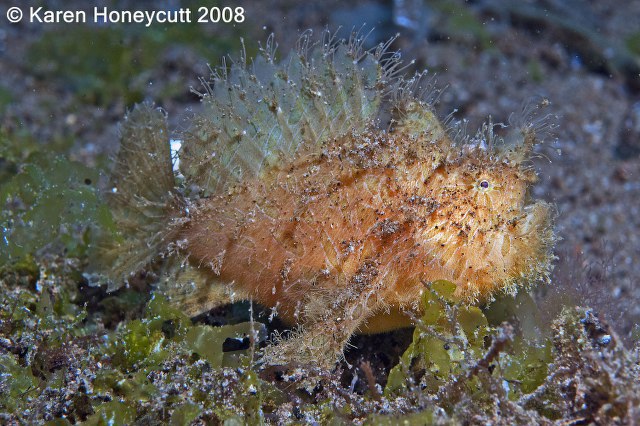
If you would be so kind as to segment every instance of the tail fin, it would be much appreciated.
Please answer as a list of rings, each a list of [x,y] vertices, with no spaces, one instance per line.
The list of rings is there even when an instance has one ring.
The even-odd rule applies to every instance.
[[[121,127],[121,145],[107,198],[115,223],[117,235],[99,249],[99,261],[105,274],[112,282],[110,287],[114,289],[126,282],[129,276],[143,268],[157,256],[165,251],[177,232],[180,222],[184,221],[184,202],[175,189],[175,180],[171,157],[169,136],[165,114],[160,109],[146,103],[138,105],[126,115]]]

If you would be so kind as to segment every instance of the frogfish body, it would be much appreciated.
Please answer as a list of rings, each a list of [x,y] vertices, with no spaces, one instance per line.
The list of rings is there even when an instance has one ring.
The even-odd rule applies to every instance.
[[[123,121],[121,148],[108,197],[121,235],[101,253],[105,269],[116,284],[161,258],[163,267],[158,288],[193,316],[234,299],[252,299],[272,309],[285,322],[302,327],[300,333],[276,347],[290,359],[335,361],[355,332],[379,332],[410,325],[410,314],[420,313],[419,299],[426,283],[445,279],[457,285],[455,295],[463,303],[482,303],[498,292],[514,292],[520,287],[549,278],[554,240],[550,205],[530,199],[529,189],[537,178],[528,161],[536,141],[536,123],[523,121],[505,138],[496,137],[489,123],[473,138],[454,137],[435,116],[431,104],[419,96],[420,73],[407,81],[398,76],[399,58],[385,44],[372,51],[363,50],[361,40],[337,41],[326,34],[318,43],[306,32],[295,51],[279,63],[275,61],[272,39],[250,65],[243,60],[215,74],[202,97],[203,107],[182,137],[178,171],[173,168],[165,113],[147,104],[137,106]]]

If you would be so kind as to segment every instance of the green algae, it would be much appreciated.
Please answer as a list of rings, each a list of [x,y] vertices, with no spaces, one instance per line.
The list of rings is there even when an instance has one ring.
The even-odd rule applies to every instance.
[[[188,317],[173,307],[161,296],[156,294],[149,302],[144,318],[129,321],[118,329],[115,335],[109,337],[109,346],[106,352],[111,354],[112,364],[124,371],[134,371],[145,369],[155,368],[165,361],[177,351],[184,353],[193,359],[201,359],[206,361],[211,369],[225,367],[223,347],[225,340],[251,335],[256,324],[249,322],[219,327],[213,327],[205,325],[193,325]],[[249,351],[241,351],[248,356]]]
[[[80,374],[84,384],[69,396],[74,402],[61,408],[57,415],[77,420],[85,419],[88,424],[127,424],[143,415],[150,415],[145,407],[162,397],[168,406],[177,408],[170,416],[174,424],[183,424],[188,419],[193,419],[205,409],[214,410],[219,418],[234,417],[237,410],[217,406],[216,397],[206,392],[194,392],[200,400],[177,395],[167,397],[166,388],[173,385],[173,381],[161,375],[149,378],[163,369],[167,363],[177,362],[187,369],[185,376],[194,383],[222,369],[224,364],[223,344],[226,339],[242,337],[256,327],[256,323],[244,323],[216,328],[204,325],[193,325],[191,320],[158,295],[149,300],[142,316],[122,323],[118,328],[99,337],[90,335],[95,330],[85,320],[85,311],[73,303],[73,294],[67,295],[65,287],[27,288],[19,285],[11,290],[3,286],[3,295],[0,307],[0,333],[4,345],[9,345],[10,353],[0,352],[0,412],[22,412],[30,405],[30,401],[45,398],[53,393],[63,395],[67,392],[74,376]],[[245,367],[244,372],[238,375],[234,403],[249,416],[260,411],[260,407],[278,396],[277,392],[261,392],[265,385],[252,370]],[[240,355],[241,365],[251,367],[250,352],[242,350]],[[41,267],[41,274],[58,283],[52,271]],[[33,398],[25,399],[27,393]]]
[[[235,325],[230,325],[222,327],[214,328],[202,325],[192,327],[185,336],[185,341],[190,348],[201,357],[207,361],[213,368],[218,368],[223,366],[224,354],[222,351],[223,342],[228,338],[232,338],[251,334],[252,323],[242,323]]]
[[[122,28],[92,28],[84,26],[75,26],[72,28],[64,27],[50,31],[47,37],[43,37],[29,48],[27,55],[36,73],[44,78],[53,77],[59,79],[85,103],[106,104],[118,99],[124,99],[127,104],[142,101],[143,87],[141,82],[136,83],[134,77],[153,66],[155,61],[153,50],[147,50],[137,46],[137,40],[124,32]],[[86,41],[82,43],[76,42],[79,38]]]
[[[76,295],[53,266],[33,261],[48,284],[39,290],[18,278],[12,288],[5,287],[0,310],[0,335],[12,344],[7,352],[0,351],[0,412],[21,412],[30,408],[33,416],[53,424],[115,424],[144,422],[178,424],[205,422],[232,424],[270,424],[282,406],[298,400],[291,423],[349,424],[355,417],[367,424],[432,424],[438,422],[465,422],[473,418],[496,422],[498,409],[502,418],[518,418],[537,423],[564,418],[563,410],[583,404],[592,420],[624,416],[624,409],[638,394],[627,387],[638,358],[625,350],[611,330],[588,310],[565,310],[549,330],[539,319],[533,298],[525,294],[499,299],[483,309],[458,304],[453,295],[454,286],[443,280],[426,285],[422,300],[425,311],[414,332],[413,341],[390,373],[384,394],[375,398],[372,393],[358,395],[343,389],[330,372],[315,371],[311,366],[288,367],[284,386],[264,375],[254,362],[251,349],[240,349],[231,362],[224,348],[226,339],[245,338],[261,328],[260,323],[250,322],[218,327],[195,323],[158,294],[141,303],[145,306],[137,317],[126,319],[115,330],[105,330],[98,335],[86,318],[93,315],[74,303]],[[600,402],[575,394],[575,402],[563,394],[558,378],[589,384],[589,388],[605,398]],[[34,408],[34,401],[52,401],[52,395],[70,403],[54,405],[53,418]],[[23,353],[17,342],[25,342],[31,349]],[[33,265],[22,269],[23,273],[32,273]],[[82,387],[70,387],[81,381]]]
[[[201,407],[195,404],[191,403],[184,403],[175,409],[172,414],[169,424],[173,426],[178,426],[182,425],[189,424],[198,417],[201,411]]]
[[[488,321],[480,309],[474,306],[458,305],[453,295],[456,287],[454,283],[443,280],[432,282],[423,294],[422,301],[424,313],[416,325],[413,341],[400,359],[400,363],[391,370],[385,391],[386,395],[396,394],[407,389],[411,369],[424,369],[423,384],[427,390],[434,392],[440,387],[453,375],[458,375],[470,368],[473,362],[481,357],[485,351],[485,339],[492,331],[488,326]]]
[[[186,23],[179,25],[160,25],[147,28],[133,25],[117,25],[101,27],[78,25],[56,27],[48,31],[46,35],[30,46],[27,53],[27,59],[35,74],[44,79],[53,79],[63,85],[85,104],[108,105],[118,100],[130,105],[143,100],[149,84],[154,77],[149,71],[161,67],[162,55],[158,53],[173,46],[191,50],[205,57],[218,57],[226,52],[239,50],[241,33],[239,29],[234,29],[226,37],[211,37],[205,26],[194,23]],[[186,89],[182,81],[173,83],[168,82],[163,85],[163,92],[159,94],[162,98],[171,98],[184,94]],[[80,38],[84,43],[77,43]]]
[[[539,318],[532,298],[524,291],[515,298],[509,296],[501,297],[483,310],[474,306],[461,305],[453,298],[454,284],[446,281],[437,281],[427,286],[422,298],[424,313],[417,323],[412,342],[400,359],[399,364],[390,371],[384,393],[387,398],[400,397],[417,393],[425,397],[438,398],[440,406],[453,415],[458,409],[461,401],[469,400],[477,407],[490,407],[495,403],[496,391],[501,393],[500,399],[515,402],[538,389],[549,377],[549,367],[555,356],[550,338],[539,330],[544,326]],[[424,421],[433,413],[428,409],[423,417],[415,417]],[[508,320],[519,326],[515,327],[503,322]]]
[[[162,350],[162,344],[164,340],[164,336],[162,332],[157,330],[151,330],[148,325],[140,320],[133,320],[126,324],[120,331],[119,339],[115,340],[112,347],[114,353],[112,360],[115,365],[127,371],[137,369],[141,367],[140,363],[147,364],[157,364],[166,358],[167,354]]]
[[[187,366],[186,377],[190,380],[197,382],[208,372],[223,368],[225,364],[223,345],[226,339],[241,337],[251,332],[254,323],[244,323],[219,327],[192,324],[190,319],[174,308],[161,296],[155,294],[148,304],[143,318],[130,321],[108,336],[104,352],[112,368],[100,370],[93,385],[97,391],[104,393],[113,393],[135,403],[148,403],[161,396],[163,387],[171,385],[169,380],[151,381],[147,377],[173,360],[179,359]],[[208,394],[195,391],[191,400],[187,400],[177,395],[168,399],[167,403],[178,408],[171,416],[172,423],[182,424],[188,418],[193,419],[207,407],[216,408],[215,402]],[[263,384],[249,368],[243,375],[238,384],[238,404],[249,414],[259,411],[263,403],[261,389]],[[247,358],[243,365],[250,366],[249,351],[244,351]],[[221,409],[217,415],[224,418],[230,413]]]
[[[435,418],[431,410],[425,410],[425,411],[396,416],[390,416],[374,415],[369,417],[364,424],[368,426],[393,426],[397,425],[412,426],[421,426],[433,424],[435,423]]]
[[[17,411],[20,407],[20,400],[30,391],[38,385],[38,381],[31,372],[31,368],[19,365],[14,356],[7,354],[0,354],[0,389],[3,389],[0,393],[0,407],[9,411]]]
[[[35,140],[25,132],[20,129],[11,131],[3,127],[0,130],[0,187],[18,173],[21,165],[26,161],[31,154],[38,151],[38,146]]]
[[[443,21],[441,30],[452,37],[477,43],[480,50],[492,49],[493,45],[492,37],[486,26],[474,13],[470,8],[465,5],[446,1],[438,0],[431,2],[431,6],[442,14]]]
[[[87,247],[91,242],[90,226],[97,226],[106,231],[113,229],[110,212],[104,203],[99,199],[95,186],[99,178],[99,172],[60,156],[51,159],[43,154],[33,154],[30,158],[30,162],[22,165],[21,170],[0,187],[0,203],[4,206],[0,216],[0,266],[9,262],[17,262],[52,244],[59,244],[69,257],[82,257],[86,252]]]
[[[38,286],[33,286],[32,280],[22,280],[21,273],[32,274],[28,270],[20,269],[7,272],[6,268],[0,279],[0,354],[0,413],[4,411],[19,413],[25,412],[32,399],[61,392],[67,385],[64,376],[64,369],[79,352],[74,348],[68,346],[67,342],[87,336],[87,332],[82,325],[86,315],[84,309],[70,302],[73,298],[73,294],[60,284],[64,281],[60,278],[66,275],[63,271],[39,265]],[[27,424],[32,421],[25,417]]]
[[[9,90],[9,89],[5,87],[0,85],[0,113],[3,113],[7,106],[11,104],[14,100],[14,98],[12,94]]]
[[[626,46],[634,55],[639,56],[640,56],[640,31],[636,31],[628,36],[625,41]]]
[[[136,417],[136,408],[124,402],[118,401],[111,401],[101,405],[97,410],[95,414],[85,421],[84,424],[88,426],[98,426],[119,425],[132,424]]]

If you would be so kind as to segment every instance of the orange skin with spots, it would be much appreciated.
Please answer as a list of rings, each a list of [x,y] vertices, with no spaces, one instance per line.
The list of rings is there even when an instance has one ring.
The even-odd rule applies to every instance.
[[[474,138],[452,141],[429,103],[417,100],[412,93],[419,89],[421,74],[406,82],[393,76],[399,63],[381,47],[374,53],[363,53],[359,40],[342,45],[327,44],[309,61],[304,38],[300,50],[279,68],[265,49],[267,71],[260,77],[249,72],[242,64],[234,68],[240,77],[215,76],[215,84],[203,98],[205,114],[193,120],[193,128],[185,133],[176,175],[167,138],[166,114],[145,103],[132,111],[122,125],[122,146],[115,169],[109,201],[121,233],[104,246],[99,255],[114,283],[126,281],[132,273],[152,265],[159,271],[157,289],[190,316],[241,298],[258,301],[294,327],[290,337],[266,348],[263,360],[272,364],[294,361],[329,366],[339,358],[352,335],[359,332],[380,332],[411,324],[410,318],[420,315],[420,295],[429,281],[448,280],[456,285],[455,295],[463,303],[482,303],[498,292],[516,293],[517,287],[548,279],[552,261],[553,234],[548,204],[530,200],[527,192],[537,177],[528,164],[536,140],[535,131],[544,129],[544,118],[516,125],[504,139],[493,137],[494,124],[488,123]],[[389,118],[389,131],[380,129],[381,119]]]
[[[451,140],[418,140],[399,131],[388,133],[372,130],[363,135],[348,135],[328,143],[319,155],[299,155],[294,163],[264,173],[259,180],[248,181],[228,193],[201,200],[191,208],[192,217],[179,236],[186,241],[190,261],[222,281],[232,284],[263,305],[276,309],[279,317],[291,324],[320,324],[335,320],[327,327],[346,328],[346,340],[352,331],[379,332],[411,324],[407,312],[416,314],[424,282],[445,279],[457,284],[456,296],[465,302],[485,301],[493,294],[532,274],[532,265],[548,263],[550,234],[549,207],[544,203],[528,204],[527,188],[536,180],[534,172],[517,161],[508,162],[482,150],[451,155]],[[353,324],[344,326],[344,318],[350,318]]]

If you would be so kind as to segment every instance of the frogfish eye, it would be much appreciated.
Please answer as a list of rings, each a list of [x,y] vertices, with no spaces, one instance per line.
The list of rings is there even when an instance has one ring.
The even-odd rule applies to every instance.
[[[481,188],[486,189],[489,187],[489,182],[486,180],[482,180],[479,185]]]

